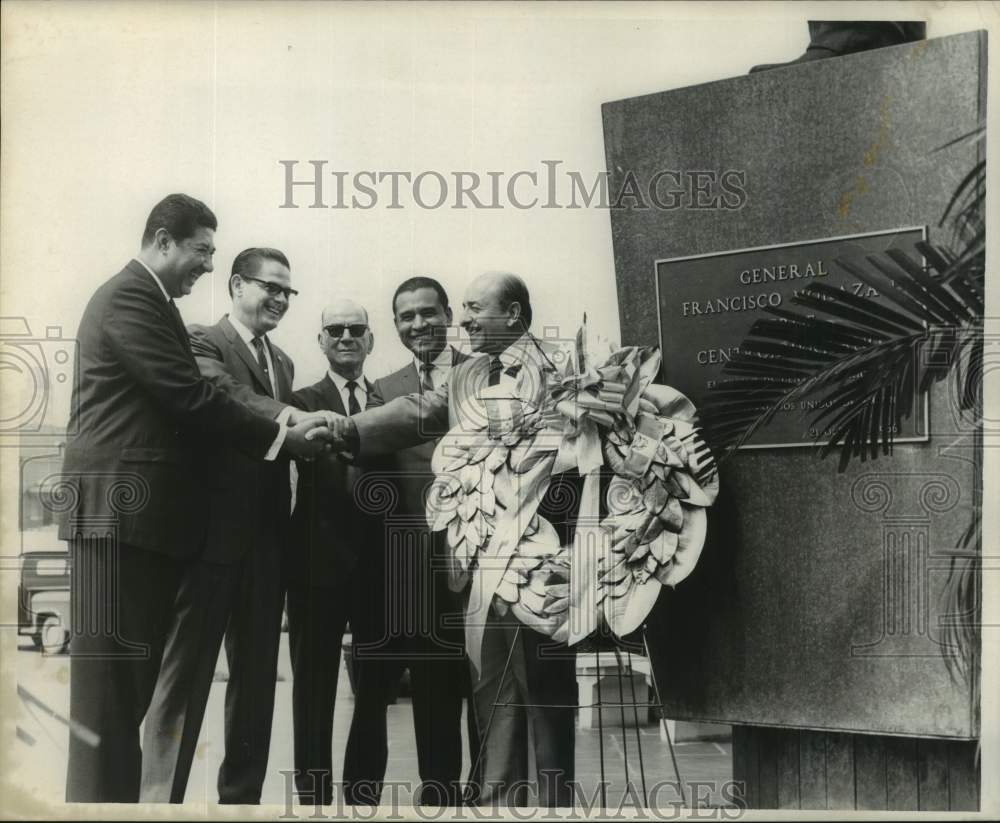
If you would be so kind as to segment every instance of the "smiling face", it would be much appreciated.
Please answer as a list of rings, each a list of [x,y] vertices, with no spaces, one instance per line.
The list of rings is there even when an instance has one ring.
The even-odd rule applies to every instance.
[[[352,301],[342,300],[331,304],[324,311],[322,317],[322,329],[318,337],[319,344],[327,359],[332,370],[346,379],[357,379],[361,374],[365,360],[373,348],[374,342],[371,330],[367,328],[368,318],[365,309]],[[353,336],[348,326],[365,326],[365,330],[357,337]],[[341,333],[335,337],[328,329],[332,326],[343,326]]]
[[[212,259],[215,251],[214,242],[214,230],[198,225],[193,235],[178,242],[164,229],[157,230],[155,241],[156,248],[160,255],[160,264],[157,273],[171,297],[177,298],[191,293],[192,288],[202,274],[213,271]]]
[[[233,312],[255,335],[262,335],[274,329],[288,310],[289,300],[282,291],[272,296],[265,284],[273,284],[284,289],[291,288],[290,269],[279,261],[266,258],[261,260],[258,269],[246,279],[239,275],[233,275],[232,283],[233,291]]]
[[[468,335],[471,349],[476,352],[483,352],[492,355],[502,353],[522,332],[518,318],[519,306],[515,303],[505,309],[501,305],[500,294],[502,282],[499,276],[487,274],[479,277],[470,284],[465,293],[463,300],[463,316],[461,324]]]
[[[400,341],[419,359],[425,362],[431,362],[446,346],[448,328],[452,321],[451,309],[442,307],[441,298],[433,287],[422,287],[410,291],[400,292],[396,297],[394,308],[394,322]]]

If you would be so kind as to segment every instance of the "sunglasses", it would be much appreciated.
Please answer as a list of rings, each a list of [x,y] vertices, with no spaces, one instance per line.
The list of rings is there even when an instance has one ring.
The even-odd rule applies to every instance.
[[[330,336],[335,339],[341,338],[346,328],[352,338],[360,338],[368,331],[368,324],[358,323],[353,324],[332,324],[324,327],[324,331]]]
[[[255,282],[268,293],[269,296],[274,297],[283,294],[289,301],[291,297],[300,294],[297,290],[279,285],[279,284],[267,281],[254,277],[245,276],[241,275],[242,279]]]

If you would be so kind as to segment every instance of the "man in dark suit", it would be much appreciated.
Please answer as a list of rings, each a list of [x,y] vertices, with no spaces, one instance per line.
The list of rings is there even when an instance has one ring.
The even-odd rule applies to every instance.
[[[322,421],[312,417],[291,428],[247,408],[201,377],[174,299],[189,293],[201,274],[212,271],[216,219],[207,205],[180,193],[160,201],[147,218],[139,257],[97,289],[84,311],[77,337],[79,355],[64,466],[65,495],[59,537],[71,542],[73,630],[69,712],[76,728],[70,737],[66,795],[68,802],[136,802],[139,798],[141,763],[139,728],[152,696],[178,587],[188,563],[203,547],[209,505],[203,484],[205,443],[221,439],[256,459],[273,460],[282,447],[302,457],[318,454],[324,445],[305,436]]]
[[[405,668],[409,669],[419,774],[422,783],[413,800],[416,804],[445,806],[459,803],[462,757],[461,715],[463,698],[471,692],[461,622],[463,607],[462,591],[452,591],[447,573],[449,556],[443,533],[433,534],[427,526],[425,502],[428,488],[435,478],[429,464],[437,441],[430,441],[395,453],[379,474],[393,481],[399,500],[387,518],[385,528],[387,636],[385,649],[371,648],[372,665],[385,666],[383,680],[390,684],[398,682]],[[446,341],[453,315],[444,288],[433,278],[417,277],[402,282],[392,298],[393,314],[398,337],[414,358],[400,369],[376,381],[370,408],[411,393],[431,392],[446,382],[452,367],[468,359]],[[473,710],[469,711],[470,748],[474,759],[478,749]],[[387,705],[364,705],[374,713],[370,725],[385,715]]]
[[[345,624],[351,625],[352,646],[380,642],[384,635],[383,596],[383,569],[380,552],[372,551],[381,525],[377,509],[367,512],[354,495],[361,471],[327,454],[313,463],[299,463],[288,570],[288,606],[290,651],[293,673],[293,707],[295,783],[302,803],[332,804],[332,726]],[[364,363],[374,344],[366,310],[352,301],[338,300],[324,309],[318,343],[330,366],[323,380],[294,392],[293,404],[306,411],[330,410],[342,415],[358,414],[367,407],[374,387],[364,376]],[[359,726],[351,731],[345,762],[346,797],[354,799],[358,783],[370,770],[370,739],[379,733]],[[356,707],[361,705],[360,716],[368,717],[364,702],[381,700],[362,659],[354,661]],[[385,737],[383,712],[381,738]],[[385,754],[380,765],[384,774]]]
[[[574,655],[563,646],[518,623],[509,610],[503,617],[489,607],[482,640],[481,667],[473,687],[481,735],[489,728],[483,763],[481,805],[521,806],[527,803],[529,723],[533,744],[539,796],[541,806],[571,806],[574,769],[576,682]],[[403,396],[355,417],[332,422],[340,443],[363,461],[404,448],[456,429],[480,434],[487,414],[480,394],[488,386],[501,386],[523,401],[539,405],[547,374],[555,369],[551,347],[530,335],[531,309],[527,287],[518,276],[506,273],[488,273],[471,282],[463,298],[463,323],[473,351],[484,354],[453,367],[447,381],[432,392]],[[579,496],[553,492],[552,486],[538,509],[555,527],[564,546],[572,539]]]
[[[268,761],[284,593],[284,558],[290,509],[289,460],[263,463],[221,444],[208,458],[207,488],[210,502],[205,551],[183,576],[157,687],[145,722],[142,801],[182,803],[223,637],[229,666],[225,706],[225,755],[216,780],[220,803],[259,804]],[[294,291],[287,257],[275,248],[249,248],[235,257],[228,287],[233,309],[214,325],[189,327],[193,350],[202,375],[258,412],[274,418],[290,414],[294,363],[269,337],[287,311]]]

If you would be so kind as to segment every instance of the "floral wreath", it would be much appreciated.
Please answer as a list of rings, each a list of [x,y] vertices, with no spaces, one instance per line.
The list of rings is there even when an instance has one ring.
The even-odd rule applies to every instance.
[[[612,351],[599,367],[590,366],[585,319],[576,339],[575,357],[568,356],[562,374],[556,367],[543,372],[545,382],[532,403],[489,390],[480,396],[487,413],[480,428],[456,427],[439,442],[431,462],[436,477],[426,508],[431,530],[446,531],[452,562],[460,579],[473,578],[465,621],[467,650],[478,671],[482,636],[490,605],[500,614],[511,612],[522,624],[562,642],[577,643],[605,624],[619,638],[637,629],[652,609],[663,586],[675,586],[694,570],[706,535],[706,508],[712,505],[718,492],[718,471],[699,430],[694,405],[677,390],[651,382],[661,367],[658,347],[627,347]],[[537,512],[554,475],[576,468],[584,480],[574,544],[562,547],[554,526]],[[607,516],[600,518],[600,470],[613,474],[605,492]]]

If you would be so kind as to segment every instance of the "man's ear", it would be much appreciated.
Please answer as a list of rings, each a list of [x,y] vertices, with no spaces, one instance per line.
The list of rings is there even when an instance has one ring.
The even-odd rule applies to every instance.
[[[445,315],[449,326],[453,324],[453,313],[450,306],[445,309]]]
[[[167,252],[173,239],[169,232],[164,228],[162,227],[157,229],[154,236],[154,244],[157,250],[163,253]]]
[[[369,354],[373,351],[374,345],[374,335],[369,329],[369,340],[367,348],[367,353]]]
[[[521,314],[521,307],[519,301],[513,301],[508,307],[508,318],[507,325],[512,328],[519,323]]]

